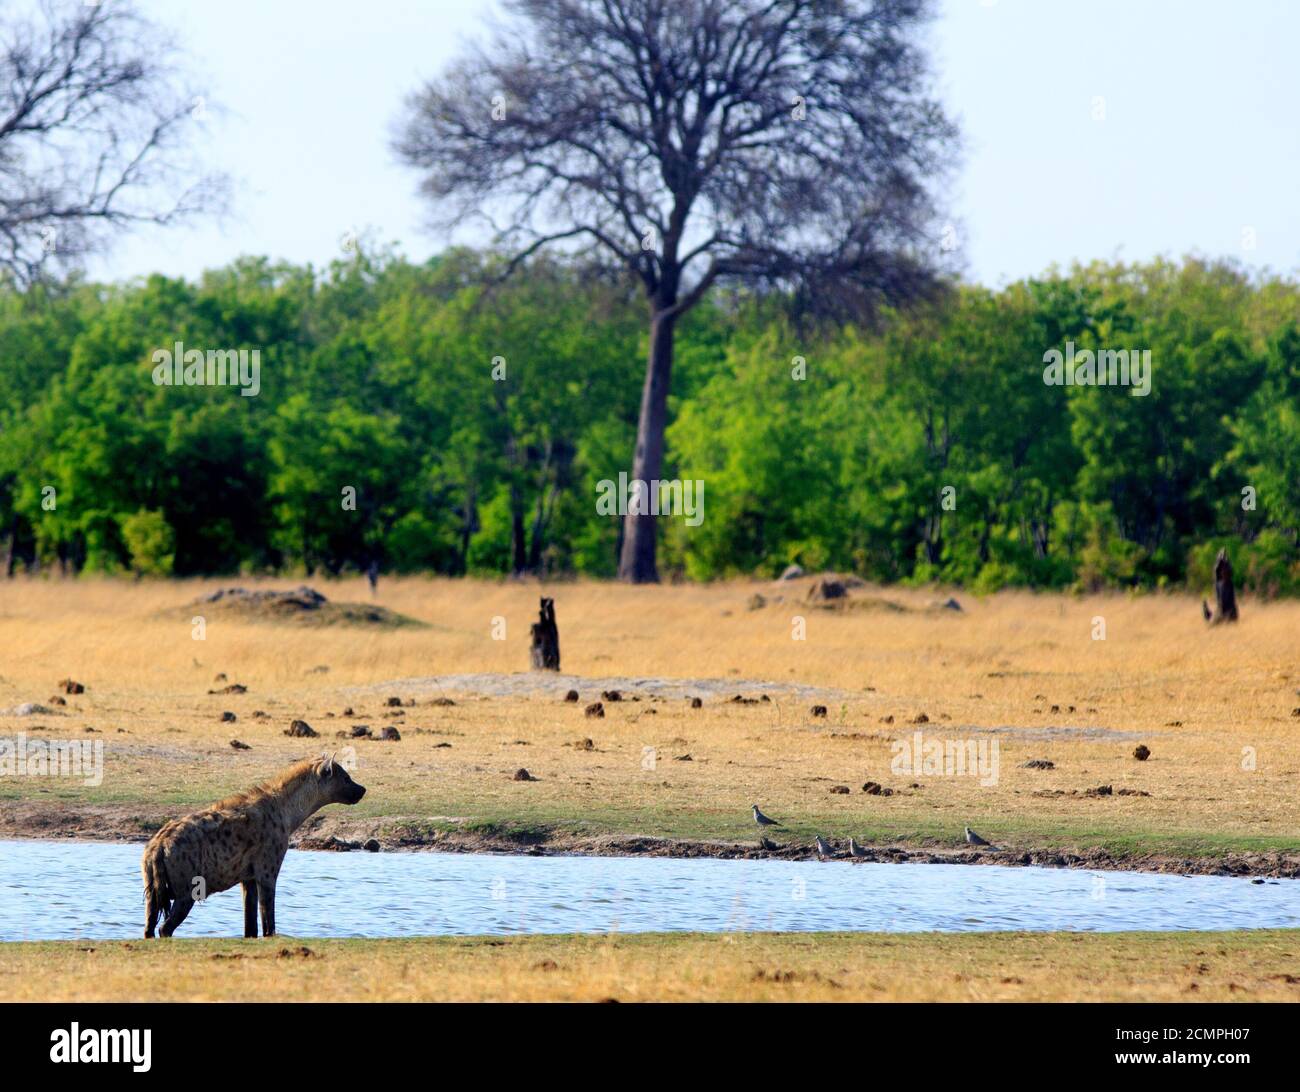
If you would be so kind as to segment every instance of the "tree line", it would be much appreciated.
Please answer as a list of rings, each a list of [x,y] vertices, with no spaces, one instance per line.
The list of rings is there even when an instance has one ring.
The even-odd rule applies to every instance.
[[[364,248],[322,271],[249,257],[192,282],[160,276],[120,285],[74,279],[0,289],[0,548],[9,572],[196,574],[363,571],[614,576],[625,522],[596,501],[625,465],[636,432],[646,336],[642,303],[629,285],[576,261],[537,256],[504,282],[498,255],[456,249],[422,265]],[[1077,267],[996,289],[956,284],[931,302],[883,315],[874,327],[805,327],[787,298],[718,290],[680,322],[664,478],[704,482],[702,519],[655,519],[664,575],[697,579],[776,574],[788,565],[849,570],[878,581],[948,581],[984,591],[1010,586],[1099,588],[1206,582],[1217,548],[1227,545],[1245,587],[1267,595],[1300,592],[1300,285],[1286,278],[1250,275],[1230,263],[1193,260]],[[1126,387],[1045,383],[1051,349],[1073,351],[1150,350],[1149,395]],[[258,350],[258,389],[155,381],[156,354],[177,344],[206,351]]]

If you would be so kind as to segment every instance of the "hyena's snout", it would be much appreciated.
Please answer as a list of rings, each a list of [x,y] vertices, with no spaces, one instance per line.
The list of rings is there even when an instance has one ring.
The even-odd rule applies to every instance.
[[[353,805],[359,802],[365,794],[366,788],[353,780],[346,770],[334,764],[328,778],[332,783],[332,797],[339,802],[349,805]]]
[[[334,761],[333,757],[326,755],[316,767],[321,803],[340,803],[351,805],[358,803],[366,793],[365,787],[354,781],[344,766]]]

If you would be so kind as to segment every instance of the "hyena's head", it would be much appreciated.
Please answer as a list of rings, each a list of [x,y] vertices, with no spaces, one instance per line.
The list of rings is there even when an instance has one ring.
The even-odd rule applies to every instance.
[[[330,803],[355,804],[361,800],[366,791],[365,787],[355,782],[344,767],[335,761],[333,755],[323,755],[314,768],[323,805]]]

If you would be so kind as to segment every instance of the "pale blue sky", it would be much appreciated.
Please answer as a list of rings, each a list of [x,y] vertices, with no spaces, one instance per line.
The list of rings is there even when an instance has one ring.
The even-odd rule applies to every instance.
[[[958,228],[968,278],[994,285],[1081,259],[1225,254],[1285,272],[1300,266],[1300,3],[1272,0],[944,0],[931,34],[937,91],[965,132],[965,160],[946,198]],[[192,75],[227,112],[206,122],[205,154],[236,182],[232,215],[223,223],[135,236],[91,269],[96,277],[127,277],[155,271],[191,276],[246,252],[323,265],[337,255],[344,233],[369,231],[418,261],[446,242],[425,230],[416,177],[396,162],[388,146],[391,127],[405,94],[443,66],[482,26],[490,0],[139,0],[143,9],[174,32],[190,52]],[[1254,250],[1242,246],[1245,229],[1254,229]],[[1104,99],[1104,120],[1094,120],[1096,98]]]

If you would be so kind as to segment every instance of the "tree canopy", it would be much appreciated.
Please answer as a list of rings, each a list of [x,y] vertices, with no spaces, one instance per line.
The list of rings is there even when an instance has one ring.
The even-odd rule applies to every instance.
[[[0,524],[11,570],[167,573],[362,571],[376,559],[386,571],[615,575],[621,522],[597,510],[600,482],[618,478],[638,423],[638,380],[625,366],[647,339],[637,296],[576,260],[534,257],[524,275],[488,292],[506,256],[453,250],[424,265],[365,250],[322,271],[248,258],[193,282],[157,276],[129,285],[43,284],[0,290]],[[700,579],[780,572],[787,564],[845,569],[879,580],[956,582],[983,591],[1010,585],[1090,588],[1206,584],[1216,551],[1227,545],[1244,586],[1264,594],[1300,593],[1300,284],[1283,278],[1251,276],[1230,264],[1194,260],[1076,267],[994,290],[965,285],[928,305],[886,314],[879,330],[845,325],[810,334],[773,297],[717,292],[682,321],[665,474],[706,483],[702,523],[659,519],[664,571]],[[151,355],[179,338],[189,346],[260,351],[260,393],[243,398],[235,387],[154,385]],[[1151,350],[1151,393],[1135,397],[1131,388],[1044,384],[1044,352],[1065,348]]]
[[[504,274],[549,244],[576,243],[584,257],[613,267],[640,284],[648,309],[648,351],[630,477],[653,492],[662,472],[677,323],[717,284],[783,290],[813,313],[869,318],[883,305],[911,301],[933,290],[940,250],[932,200],[955,147],[956,131],[930,93],[920,33],[930,7],[918,0],[512,0],[512,24],[411,97],[397,144],[399,156],[421,172],[423,190],[444,225],[479,216],[496,227],[495,245],[514,249]],[[653,512],[628,508],[618,574],[637,583],[657,580],[657,529]]]

